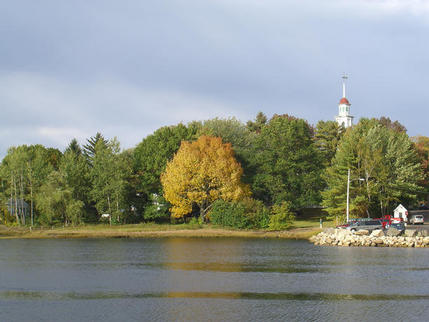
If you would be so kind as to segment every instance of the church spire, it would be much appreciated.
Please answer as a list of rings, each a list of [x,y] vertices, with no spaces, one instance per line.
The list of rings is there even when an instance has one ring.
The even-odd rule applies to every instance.
[[[338,116],[336,116],[336,120],[339,125],[341,125],[346,128],[352,126],[353,124],[353,117],[350,113],[350,108],[351,104],[350,103],[346,97],[346,91],[345,84],[348,77],[345,73],[342,77],[342,86],[343,94],[338,106],[339,112]]]
[[[343,96],[341,97],[346,98],[346,94],[345,83],[348,78],[348,77],[345,73],[342,77],[343,81],[342,84],[343,92]]]

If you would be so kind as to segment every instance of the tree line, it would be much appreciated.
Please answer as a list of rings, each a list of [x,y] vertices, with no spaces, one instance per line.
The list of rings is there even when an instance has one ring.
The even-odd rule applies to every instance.
[[[402,125],[387,118],[363,119],[355,126],[345,129],[332,121],[320,121],[313,127],[304,120],[288,115],[274,115],[270,120],[260,111],[254,120],[243,123],[234,118],[199,121],[162,127],[146,137],[133,149],[121,150],[117,138],[107,139],[100,132],[88,139],[82,147],[74,138],[64,151],[39,145],[10,147],[0,166],[1,191],[0,220],[4,223],[24,225],[72,225],[99,222],[102,214],[110,214],[112,223],[131,223],[199,220],[239,228],[284,229],[294,217],[293,211],[308,207],[323,207],[328,217],[340,221],[345,218],[347,174],[350,169],[350,212],[353,217],[379,216],[390,213],[398,202],[413,205],[425,199],[428,193],[429,138],[422,136],[410,138]]]

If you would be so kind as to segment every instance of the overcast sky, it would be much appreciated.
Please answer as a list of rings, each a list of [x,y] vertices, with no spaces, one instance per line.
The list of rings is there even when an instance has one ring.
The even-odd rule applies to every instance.
[[[428,125],[429,79],[429,3],[423,0],[236,0],[72,0],[15,0],[0,2],[0,156],[4,156],[9,146],[38,143],[63,149],[73,137],[82,142],[100,130],[108,139],[117,136],[124,148],[131,148],[160,126],[216,117],[235,117],[245,122],[261,111],[268,115],[286,113],[306,119],[313,125],[319,120],[333,120],[338,111],[338,103],[341,96],[341,76],[345,71],[349,76],[346,95],[352,104],[351,111],[356,118],[386,116],[405,125],[410,135],[429,135]]]

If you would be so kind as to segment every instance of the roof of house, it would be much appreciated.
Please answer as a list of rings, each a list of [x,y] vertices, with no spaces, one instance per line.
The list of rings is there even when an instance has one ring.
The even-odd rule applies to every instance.
[[[395,209],[394,211],[399,210],[406,210],[404,211],[408,210],[401,204],[399,204]]]
[[[342,97],[339,104],[342,104],[351,105],[347,99],[348,98],[343,97],[343,99]]]

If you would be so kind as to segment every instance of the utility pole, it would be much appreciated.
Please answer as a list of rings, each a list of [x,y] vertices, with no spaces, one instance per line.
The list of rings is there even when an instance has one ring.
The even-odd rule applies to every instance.
[[[347,188],[347,194],[346,211],[346,219],[348,223],[349,221],[349,198],[350,182],[350,167],[348,170]]]

